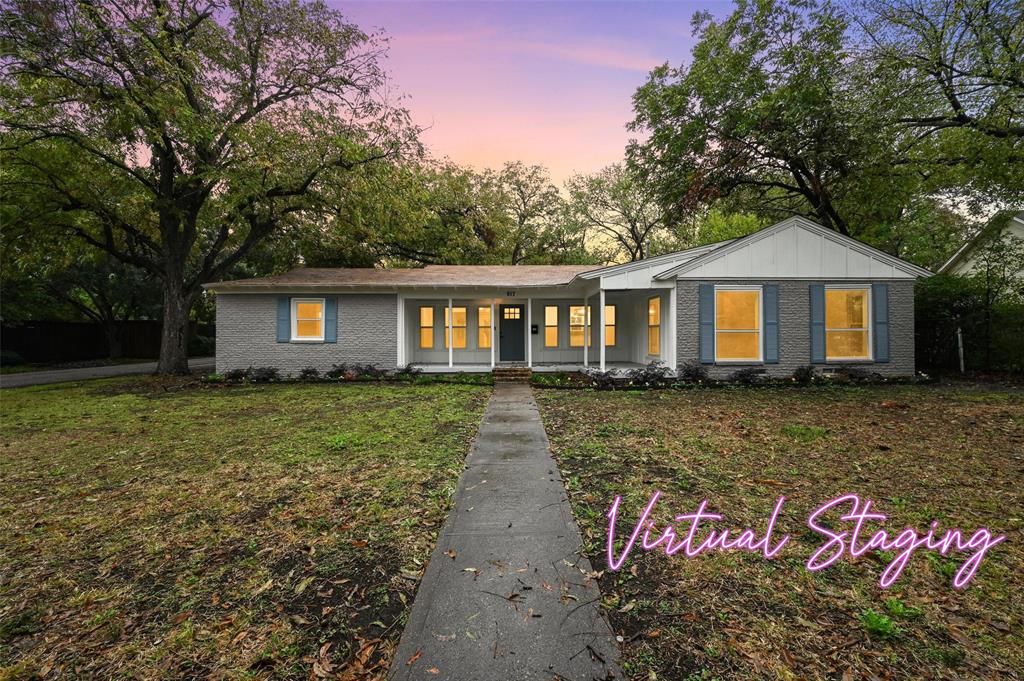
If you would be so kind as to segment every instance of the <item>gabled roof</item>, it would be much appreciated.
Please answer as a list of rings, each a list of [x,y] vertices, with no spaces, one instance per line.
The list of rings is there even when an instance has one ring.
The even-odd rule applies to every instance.
[[[386,269],[368,268],[298,268],[280,275],[259,278],[225,281],[205,285],[207,289],[219,292],[235,292],[271,290],[293,287],[305,289],[363,287],[402,288],[407,287],[442,287],[446,288],[494,286],[519,287],[537,287],[569,284],[577,275],[595,269],[595,265],[518,265],[514,266],[484,265],[429,265],[421,268]]]
[[[933,276],[928,270],[886,253],[857,240],[840,234],[803,217],[791,217],[767,228],[724,244],[684,263],[655,275],[655,279],[663,280],[684,276],[706,276],[714,278],[827,278],[833,279],[888,278],[895,276],[910,278]]]
[[[970,238],[938,269],[938,273],[945,273],[951,270],[973,250],[981,240],[992,235],[992,227],[1007,217],[1007,213],[1012,213],[1012,211],[1001,211],[994,216],[975,234]],[[999,233],[1009,228],[1014,221],[1024,228],[1024,211],[1020,211],[1010,217],[999,229]]]
[[[693,259],[735,240],[731,239],[706,245],[650,257],[637,261],[594,269],[577,276],[582,279],[593,279],[646,268],[657,268],[661,266],[668,268]]]

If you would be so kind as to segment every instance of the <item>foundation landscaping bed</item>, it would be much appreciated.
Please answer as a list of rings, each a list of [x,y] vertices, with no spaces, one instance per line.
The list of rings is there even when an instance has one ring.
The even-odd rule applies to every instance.
[[[681,390],[540,390],[535,393],[603,594],[603,604],[623,645],[624,666],[631,679],[784,679],[1023,678],[1024,643],[1024,394],[1019,387],[965,385],[831,385],[794,389],[739,387]],[[881,589],[878,579],[896,553],[873,550],[812,573],[804,564],[827,540],[807,524],[812,511],[828,501],[851,492],[870,499],[889,521],[866,523],[861,543],[882,527],[895,534],[909,526],[923,533],[938,519],[940,531],[960,527],[967,536],[982,527],[1007,538],[989,550],[973,580],[962,590],[951,583],[969,553],[916,551],[897,582]],[[691,558],[634,548],[617,573],[608,569],[606,553],[610,506],[619,494],[616,558],[655,489],[662,491],[651,516],[659,533],[672,523],[681,538],[690,526],[674,516],[694,513],[703,498],[722,521],[704,521],[697,540],[714,530],[751,528],[762,537],[779,496],[786,497],[772,536],[792,538],[773,559],[747,551],[705,552]],[[836,511],[821,522],[837,532],[851,529]]]
[[[208,385],[192,379],[124,378],[7,390],[0,394],[0,535],[4,536],[0,576],[0,678],[383,678],[422,571],[448,509],[450,497],[491,389],[479,386],[378,383]]]

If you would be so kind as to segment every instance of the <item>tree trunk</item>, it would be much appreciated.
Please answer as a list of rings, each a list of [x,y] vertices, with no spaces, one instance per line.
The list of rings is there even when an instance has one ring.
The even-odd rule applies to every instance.
[[[172,282],[164,285],[164,299],[160,354],[157,373],[182,375],[189,373],[188,364],[187,348],[189,325],[189,315],[192,299],[192,295],[181,292],[180,287]]]

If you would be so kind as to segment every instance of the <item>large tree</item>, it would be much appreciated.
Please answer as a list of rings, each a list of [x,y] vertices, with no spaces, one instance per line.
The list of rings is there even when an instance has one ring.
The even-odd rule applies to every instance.
[[[538,246],[544,242],[545,232],[552,228],[561,212],[562,198],[556,186],[552,182],[548,171],[544,166],[526,164],[517,161],[505,163],[500,171],[489,171],[483,176],[490,189],[499,193],[502,207],[508,219],[508,225],[502,237],[509,256],[509,265],[522,264],[538,253]]]
[[[72,235],[159,280],[163,290],[163,331],[159,372],[186,372],[187,315],[203,284],[224,276],[258,244],[330,209],[326,196],[347,172],[364,164],[396,155],[415,140],[404,111],[390,106],[383,95],[382,44],[321,2],[278,0],[125,0],[111,4],[82,0],[13,0],[0,10],[0,42],[4,63],[0,84],[0,124],[5,132],[5,163],[22,169],[12,179],[38,191],[37,201],[56,213],[76,213],[80,218],[69,222]]]
[[[592,175],[579,175],[571,177],[566,184],[569,195],[569,207],[574,220],[585,227],[598,238],[611,243],[611,258],[615,261],[623,260],[636,261],[648,257],[658,240],[665,240],[667,223],[665,214],[655,193],[632,172],[622,164],[613,164]]]
[[[693,26],[698,38],[690,65],[657,67],[634,95],[635,118],[630,128],[643,136],[629,146],[630,158],[680,219],[695,208],[742,192],[747,210],[774,217],[803,213],[844,234],[857,233],[862,226],[898,214],[905,195],[904,183],[917,181],[911,172],[892,167],[898,140],[888,138],[885,123],[871,109],[871,101],[861,94],[870,76],[853,67],[846,39],[847,21],[832,5],[811,0],[739,0],[733,13],[719,22],[706,13],[696,15]]]

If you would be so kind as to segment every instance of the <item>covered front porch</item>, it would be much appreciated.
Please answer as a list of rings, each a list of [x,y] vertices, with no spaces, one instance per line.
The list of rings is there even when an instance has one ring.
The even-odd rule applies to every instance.
[[[623,372],[656,361],[675,368],[675,287],[622,290],[605,290],[595,281],[586,289],[573,291],[570,287],[543,291],[506,291],[504,296],[484,291],[453,291],[450,297],[403,294],[399,300],[399,366],[411,365],[428,373],[467,372],[488,372],[496,367],[521,366],[540,372],[577,371],[588,368]]]

